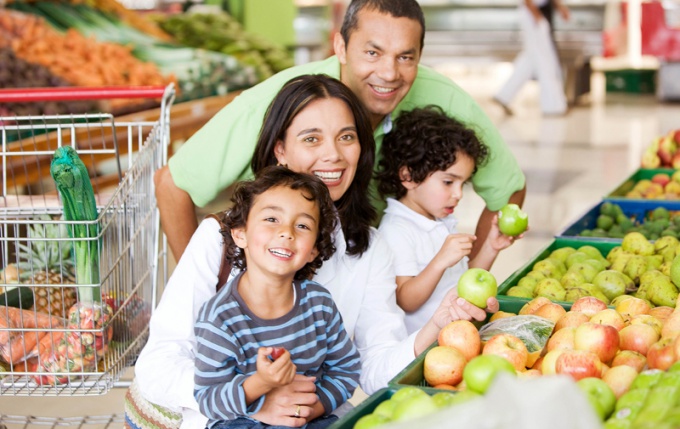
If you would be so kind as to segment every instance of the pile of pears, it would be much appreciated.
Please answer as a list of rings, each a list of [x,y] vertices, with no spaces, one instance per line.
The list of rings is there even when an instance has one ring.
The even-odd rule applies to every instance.
[[[606,201],[600,207],[600,213],[596,220],[596,227],[592,229],[585,229],[578,234],[579,236],[617,238],[623,238],[628,232],[639,232],[650,240],[656,240],[664,236],[672,236],[676,238],[680,238],[680,216],[675,216],[674,213],[663,207],[658,207],[648,213],[646,217],[639,219],[627,216],[618,204]]]
[[[553,301],[573,302],[584,296],[593,296],[611,305],[616,305],[620,300],[619,296],[630,295],[646,300],[652,306],[664,306],[675,307],[679,295],[680,275],[680,241],[673,236],[664,236],[652,243],[639,232],[632,232],[625,235],[620,246],[614,247],[605,258],[596,247],[587,244],[577,248],[565,247],[556,249],[546,258],[535,263],[531,271],[508,290],[507,295],[532,299],[541,295]]]

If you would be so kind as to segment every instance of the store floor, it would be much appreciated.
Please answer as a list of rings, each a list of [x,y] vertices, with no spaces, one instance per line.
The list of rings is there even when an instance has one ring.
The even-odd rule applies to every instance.
[[[602,74],[593,74],[591,94],[586,96],[563,117],[543,117],[538,106],[538,88],[535,82],[528,83],[512,105],[514,116],[505,116],[499,107],[490,101],[493,92],[510,72],[510,66],[506,64],[492,65],[444,65],[437,67],[444,73],[450,76],[475,97],[494,121],[518,160],[527,178],[527,195],[524,207],[529,215],[531,229],[526,236],[500,255],[492,271],[500,283],[551,241],[554,235],[597,202],[637,168],[642,150],[655,137],[671,129],[680,128],[680,104],[659,104],[653,96],[628,94],[605,94]],[[87,398],[73,397],[68,398],[4,397],[0,400],[0,414],[47,416],[90,416],[122,414],[125,390],[118,388],[103,396]],[[478,215],[484,205],[470,188],[456,210],[461,230],[473,232]],[[108,425],[86,424],[82,428],[121,427],[121,422]],[[365,395],[358,393],[352,401],[358,403]],[[133,371],[127,371],[123,378],[130,380]],[[25,426],[8,424],[9,428]]]

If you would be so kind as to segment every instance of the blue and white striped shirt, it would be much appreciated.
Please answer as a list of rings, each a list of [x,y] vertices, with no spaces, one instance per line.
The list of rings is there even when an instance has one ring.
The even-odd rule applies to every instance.
[[[282,317],[269,320],[261,319],[251,312],[238,292],[239,275],[201,308],[195,327],[197,342],[195,365],[195,387],[194,394],[201,412],[209,419],[208,428],[219,422],[255,414],[261,408],[264,396],[247,406],[242,385],[246,378],[256,372],[257,351],[259,347],[284,347],[289,351],[298,373],[316,377],[316,393],[328,414],[350,398],[358,383],[360,372],[360,356],[346,332],[340,315],[328,291],[317,283],[308,280],[294,282],[296,301],[291,311]]]

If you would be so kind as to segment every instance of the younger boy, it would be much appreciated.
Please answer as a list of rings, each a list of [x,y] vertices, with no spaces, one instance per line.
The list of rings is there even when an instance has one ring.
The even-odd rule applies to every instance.
[[[514,239],[500,234],[496,217],[493,222],[488,238],[474,260],[467,262],[476,236],[457,232],[453,212],[463,195],[463,186],[488,156],[487,148],[479,141],[474,132],[452,118],[448,117],[435,105],[401,114],[395,122],[395,129],[385,136],[381,150],[381,158],[377,175],[379,192],[384,196],[390,196],[379,229],[384,238],[394,250],[397,288],[397,302],[406,313],[406,326],[410,333],[422,328],[432,315],[450,288],[456,286],[459,278],[470,266],[489,270],[499,251],[511,245]]]
[[[336,213],[326,185],[311,175],[295,173],[284,167],[271,167],[264,170],[255,181],[241,182],[232,198],[234,205],[224,219],[227,230],[225,235],[226,257],[231,266],[243,270],[231,282],[201,308],[195,327],[197,350],[195,362],[195,396],[201,411],[209,419],[208,428],[262,427],[252,416],[259,411],[265,395],[272,390],[291,383],[297,373],[316,377],[317,408],[301,405],[290,410],[291,426],[301,426],[307,422],[307,428],[325,428],[338,418],[329,414],[350,397],[358,384],[360,365],[359,355],[346,332],[340,315],[327,290],[310,279],[316,271],[335,251],[331,236],[336,224]]]

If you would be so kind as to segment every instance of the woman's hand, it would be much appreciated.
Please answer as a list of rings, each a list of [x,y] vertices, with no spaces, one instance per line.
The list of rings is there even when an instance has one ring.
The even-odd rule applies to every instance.
[[[317,416],[312,414],[315,405],[318,401],[318,397],[316,393],[315,377],[310,377],[299,374],[296,374],[292,382],[286,385],[272,390],[265,395],[264,403],[259,411],[251,417],[263,423],[275,426],[280,426],[301,427]],[[299,417],[295,417],[299,405]]]
[[[437,327],[441,329],[449,323],[456,320],[476,320],[481,321],[485,320],[487,316],[486,312],[493,313],[499,311],[499,303],[495,297],[490,297],[487,301],[487,309],[482,309],[467,301],[457,295],[457,290],[453,287],[447,294],[438,308],[433,315],[432,320]]]

